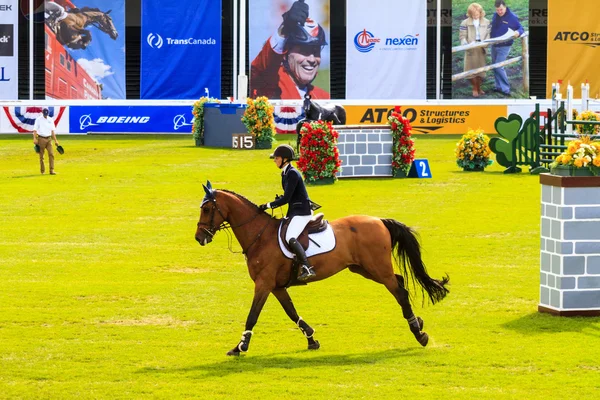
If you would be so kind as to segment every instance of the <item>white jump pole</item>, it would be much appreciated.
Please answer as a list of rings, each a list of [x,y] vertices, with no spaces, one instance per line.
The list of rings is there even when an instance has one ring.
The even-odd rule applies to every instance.
[[[573,118],[573,88],[569,83],[567,86],[567,101],[566,120],[572,120]],[[573,133],[573,125],[571,124],[567,124],[566,129],[566,133],[571,134]]]
[[[34,88],[33,89],[34,81],[34,0],[29,0],[29,100],[33,100]]]
[[[233,78],[232,82],[234,82],[233,87],[233,95],[234,101],[238,99],[237,93],[238,93],[236,81],[237,80],[238,66],[237,64],[238,60],[238,29],[239,31],[238,22],[238,0],[234,0],[233,3]]]
[[[239,38],[239,64],[238,87],[238,96],[240,100],[245,101],[248,95],[248,78],[246,74],[245,66],[246,62],[246,4],[247,0],[240,0],[240,12],[239,25],[240,29]]]
[[[437,23],[436,30],[436,99],[440,101],[441,95],[441,14],[442,0],[437,0],[437,6],[436,19]]]

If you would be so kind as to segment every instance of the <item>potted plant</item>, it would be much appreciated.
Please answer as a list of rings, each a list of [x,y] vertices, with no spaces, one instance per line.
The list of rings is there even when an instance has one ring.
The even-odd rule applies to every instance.
[[[334,183],[336,179],[336,175],[341,165],[337,144],[338,132],[333,129],[331,122],[320,121],[308,121],[303,124],[301,130],[301,138],[299,148],[299,159],[297,163],[297,167],[303,174],[304,178],[307,183],[318,184],[327,184]]]
[[[489,137],[485,135],[482,129],[472,130],[474,129],[469,129],[467,133],[462,136],[461,140],[457,143],[455,151],[457,165],[465,171],[482,171],[488,166],[492,164],[492,160],[489,158],[491,151],[489,145]]]
[[[597,135],[600,131],[600,125],[586,124],[575,124],[574,129],[581,135]],[[580,121],[599,121],[598,115],[594,111],[586,110],[579,114],[577,114],[576,110],[573,109],[574,119]]]
[[[203,96],[198,100],[194,102],[193,108],[192,112],[194,117],[192,127],[192,131],[196,146],[200,146],[204,144],[204,107],[205,103],[210,102],[214,102],[219,103],[219,100],[212,98]]]
[[[255,99],[247,98],[247,107],[241,120],[244,124],[250,134],[254,136],[255,140],[255,148],[260,149],[268,149],[272,148],[272,143],[274,139],[275,126],[274,119],[274,108],[269,102],[267,97],[262,96]]]
[[[567,150],[557,157],[551,165],[551,173],[556,175],[565,176],[596,176],[600,174],[600,143],[592,141],[590,137],[586,135],[582,135],[577,139],[570,142],[567,147]]]
[[[392,145],[392,175],[398,178],[402,178],[407,176],[415,156],[414,141],[411,137],[412,133],[412,128],[408,119],[402,115],[400,106],[396,106],[394,110],[388,118],[388,122],[391,131],[393,144]]]

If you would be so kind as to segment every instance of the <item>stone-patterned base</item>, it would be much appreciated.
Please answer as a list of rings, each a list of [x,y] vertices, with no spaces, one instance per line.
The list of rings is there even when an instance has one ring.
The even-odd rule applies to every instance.
[[[388,177],[392,176],[392,138],[390,129],[388,125],[365,125],[363,126],[335,126],[339,134],[338,143],[338,148],[342,165],[341,171],[338,175],[338,178],[354,177]]]

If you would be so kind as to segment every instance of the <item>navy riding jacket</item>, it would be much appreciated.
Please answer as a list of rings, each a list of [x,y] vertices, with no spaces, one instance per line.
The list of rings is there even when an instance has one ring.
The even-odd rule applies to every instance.
[[[282,185],[284,192],[283,196],[270,203],[271,208],[276,208],[289,203],[287,217],[291,218],[291,217],[299,215],[311,215],[310,200],[303,180],[299,171],[298,171],[290,163],[282,174]]]

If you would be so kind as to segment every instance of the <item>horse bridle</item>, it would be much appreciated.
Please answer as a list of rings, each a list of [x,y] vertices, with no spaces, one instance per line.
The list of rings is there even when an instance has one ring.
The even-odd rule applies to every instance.
[[[260,212],[257,213],[252,217],[246,221],[240,224],[233,226],[226,220],[222,212],[218,206],[215,198],[213,197],[202,204],[201,207],[207,202],[209,201],[213,203],[213,206],[209,223],[198,222],[197,226],[199,229],[201,225],[208,225],[209,229],[201,228],[204,233],[210,236],[211,240],[217,232],[221,230],[231,229],[240,227],[249,223],[253,221],[257,216],[261,214]],[[244,250],[242,250],[242,254],[247,254],[247,252],[252,246],[262,235],[269,223],[269,220],[267,223],[259,233],[251,244]],[[214,226],[215,209],[217,211],[224,221],[218,226]],[[231,242],[229,245],[229,249],[233,252],[231,248]]]

